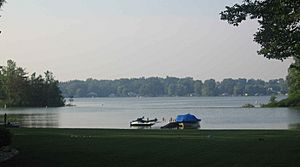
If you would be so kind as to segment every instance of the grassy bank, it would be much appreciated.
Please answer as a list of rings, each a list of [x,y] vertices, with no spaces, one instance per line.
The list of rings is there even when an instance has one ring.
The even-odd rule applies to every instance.
[[[155,130],[102,130],[92,129],[88,130],[80,129],[20,129],[11,129],[14,135],[13,142],[13,147],[18,149],[20,153],[18,156],[0,165],[2,167],[25,166],[31,167],[40,166],[73,166],[81,166],[152,166],[233,166],[300,166],[300,131],[296,130],[268,131],[248,131],[244,130],[238,131],[215,131],[203,130],[199,131]]]

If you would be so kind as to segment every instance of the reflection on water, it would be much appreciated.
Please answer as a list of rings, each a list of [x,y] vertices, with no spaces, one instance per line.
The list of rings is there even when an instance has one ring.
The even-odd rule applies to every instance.
[[[155,98],[85,98],[75,99],[74,104],[77,105],[72,107],[50,108],[20,108],[0,109],[0,123],[3,122],[3,117],[4,113],[8,113],[8,121],[14,122],[18,122],[25,127],[48,127],[71,128],[130,128],[129,122],[143,116],[151,118],[156,118],[161,122],[151,127],[151,129],[156,129],[166,124],[167,120],[174,119],[177,115],[189,113],[193,114],[202,119],[201,124],[201,129],[278,129],[299,128],[300,122],[300,109],[278,108],[241,108],[241,106],[247,103],[255,104],[266,103],[270,97],[192,97],[157,97]],[[166,120],[164,123],[162,119]]]
[[[25,127],[58,127],[58,114],[54,113],[42,113],[44,114],[39,113],[17,114],[13,114],[9,112],[7,112],[7,122],[16,122],[20,124],[20,126]],[[1,121],[2,120],[4,119],[2,114],[0,117]]]
[[[28,127],[58,127],[58,114],[54,113],[48,113],[48,112],[44,114],[35,114],[21,115],[22,121],[21,120],[21,125]]]
[[[288,129],[300,129],[300,123],[298,119],[299,119],[300,112],[300,108],[290,108],[288,112],[289,112],[289,119],[291,120],[288,126]]]

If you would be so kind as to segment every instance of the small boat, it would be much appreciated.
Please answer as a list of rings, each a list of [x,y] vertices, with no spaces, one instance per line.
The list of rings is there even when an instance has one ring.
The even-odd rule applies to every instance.
[[[171,122],[166,125],[161,127],[163,129],[192,129],[196,129],[200,128],[200,124],[198,123],[202,120],[200,119],[199,119],[195,116],[190,114],[187,114],[183,115],[178,115],[176,118],[175,122]]]
[[[151,120],[147,119],[146,121],[143,116],[142,118],[141,116],[141,118],[137,118],[137,119],[130,122],[130,126],[134,126],[145,127],[150,127],[156,123],[157,121],[157,119],[156,118]]]
[[[202,120],[200,119],[199,119],[195,116],[191,114],[187,114],[183,115],[179,115],[176,117],[176,121],[181,129],[196,129],[200,128],[200,124],[198,123]]]

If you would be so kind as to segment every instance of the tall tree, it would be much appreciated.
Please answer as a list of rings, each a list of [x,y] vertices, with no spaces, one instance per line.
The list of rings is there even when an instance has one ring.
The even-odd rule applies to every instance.
[[[217,94],[216,87],[216,83],[214,79],[209,79],[211,80],[205,80],[202,88],[202,95],[205,96],[216,96]]]
[[[293,63],[289,69],[289,73],[287,78],[288,82],[288,88],[289,96],[295,97],[293,96],[299,96],[300,94],[300,59],[296,59],[295,63]]]
[[[300,81],[300,9],[300,0],[244,0],[242,4],[236,4],[231,7],[226,6],[226,10],[220,13],[222,20],[227,20],[229,24],[232,24],[237,27],[240,23],[248,18],[253,19],[257,19],[259,24],[258,31],[254,35],[254,41],[260,44],[261,48],[257,53],[267,58],[272,59],[277,59],[282,61],[285,59],[292,57],[295,61],[289,68],[288,82],[289,88],[289,97],[300,96],[300,83],[295,81]]]
[[[203,85],[202,81],[198,80],[194,82],[194,92],[196,96],[201,96],[202,94],[202,89]]]
[[[240,80],[239,78],[236,82],[236,85],[234,87],[234,94],[235,96],[242,95],[242,96],[245,95],[245,87],[247,83],[247,80],[245,79],[240,78]]]
[[[64,106],[64,99],[58,86],[58,81],[54,79],[53,74],[48,71],[45,74],[45,79],[40,75],[38,76],[34,73],[29,77],[23,68],[17,67],[15,62],[9,59],[6,66],[1,66],[0,71],[0,107],[5,106],[24,107],[22,106],[42,107],[46,106],[53,107]]]
[[[245,20],[249,17],[251,19],[257,19],[260,26],[258,30],[254,36],[254,40],[261,45],[261,49],[257,52],[269,59],[277,59],[282,60],[291,57],[300,58],[300,27],[299,23],[300,19],[300,0],[246,0],[241,4],[236,4],[231,7],[226,6],[226,10],[220,13],[222,20],[227,20],[229,24],[233,24],[234,26],[238,26],[241,22]]]
[[[25,69],[16,66],[16,63],[11,60],[7,60],[7,66],[2,68],[1,72],[3,76],[3,86],[6,97],[7,104],[13,106],[24,106],[28,105],[27,96],[28,96],[28,92],[27,92],[29,85],[27,75],[24,70]]]

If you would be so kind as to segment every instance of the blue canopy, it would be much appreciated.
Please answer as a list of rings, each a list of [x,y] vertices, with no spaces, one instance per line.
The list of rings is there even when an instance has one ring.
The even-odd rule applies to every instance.
[[[201,121],[202,120],[197,118],[193,115],[189,114],[184,114],[186,115],[178,115],[176,118],[176,122],[183,123],[189,123]]]

